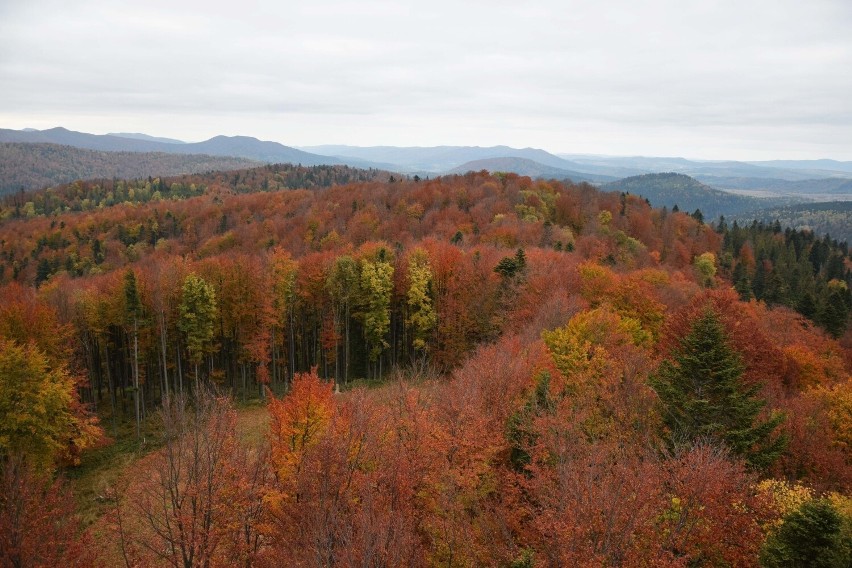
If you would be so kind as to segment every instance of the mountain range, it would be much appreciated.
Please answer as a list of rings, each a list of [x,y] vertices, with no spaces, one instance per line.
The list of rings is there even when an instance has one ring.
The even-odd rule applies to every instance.
[[[271,141],[262,141],[248,136],[217,136],[203,142],[185,143],[178,141],[166,142],[151,136],[135,134],[116,134],[99,135],[77,132],[59,127],[41,131],[24,131],[0,129],[0,142],[29,143],[51,143],[98,151],[149,152],[161,152],[171,154],[197,154],[235,157],[270,163],[287,163],[307,165],[332,165],[345,163],[339,160],[306,152]]]
[[[498,158],[518,158],[532,161],[547,167],[577,171],[573,163],[541,149],[529,148],[518,149],[505,146],[480,147],[476,146],[399,147],[385,146],[365,147],[338,145],[318,146],[304,147],[300,149],[316,154],[337,157],[341,159],[355,159],[395,166],[398,170],[408,173],[446,173],[457,170],[461,165],[475,161]]]
[[[183,155],[158,152],[129,152],[125,151],[109,152],[76,148],[71,146],[54,144],[0,143],[0,195],[18,191],[44,188],[79,180],[110,178],[128,179],[167,176],[214,171],[228,171],[259,166],[261,162],[244,158],[198,154]]]
[[[286,163],[306,165],[343,165],[427,176],[483,170],[510,171],[529,176],[584,181],[599,185],[630,177],[662,172],[688,175],[713,188],[746,195],[785,196],[798,201],[852,199],[852,163],[832,160],[780,160],[756,162],[691,160],[679,157],[606,156],[577,154],[555,154],[535,148],[456,146],[418,147],[323,145],[297,148],[245,136],[217,136],[202,142],[190,142],[138,133],[87,134],[58,127],[40,131],[0,129],[0,142],[24,144],[53,144],[101,152],[161,153],[175,155],[205,155],[208,159],[195,161],[210,164],[210,157],[229,157],[264,163]],[[96,177],[111,175],[108,169],[88,170],[78,168],[73,161],[63,168],[75,176],[74,171],[87,172]],[[176,170],[155,171],[158,159],[139,157],[152,168],[148,175],[163,175]],[[41,176],[67,182],[67,177]],[[27,185],[26,190],[42,187]],[[63,165],[56,162],[54,167],[61,169]],[[137,175],[137,169],[127,174]],[[60,155],[55,149],[52,156]]]
[[[571,154],[559,154],[559,156],[580,166],[580,171],[591,171],[596,168],[621,168],[624,173],[621,177],[656,172],[668,172],[683,173],[694,177],[701,176],[733,177],[795,181],[838,177],[843,178],[852,178],[852,162],[841,162],[830,160],[793,160],[760,162],[692,160],[678,157],[644,157],[594,156]]]

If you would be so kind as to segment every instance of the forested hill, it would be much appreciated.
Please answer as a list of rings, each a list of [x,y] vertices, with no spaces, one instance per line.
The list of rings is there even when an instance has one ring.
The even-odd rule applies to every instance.
[[[820,237],[828,235],[832,238],[852,244],[852,201],[828,201],[830,202],[808,203],[762,209],[745,215],[731,217],[743,224],[748,224],[753,220],[757,220],[766,224],[771,224],[778,221],[783,228],[790,228],[800,230],[810,230]]]
[[[365,170],[342,166],[296,166],[288,164],[277,164],[232,171],[214,171],[206,173],[165,177],[144,176],[132,179],[93,179],[65,184],[39,191],[11,194],[0,200],[0,219],[17,218],[48,215],[70,211],[88,211],[120,204],[143,204],[152,201],[183,199],[207,193],[213,193],[222,195],[286,189],[310,189],[350,183],[377,180],[385,181],[392,178],[393,174],[379,170]]]
[[[0,196],[14,192],[35,190],[68,182],[98,178],[141,178],[167,176],[223,170],[233,170],[258,166],[259,162],[244,158],[226,157],[196,154],[190,155],[179,155],[160,152],[106,152],[53,144],[0,143]]]
[[[736,221],[730,225],[724,219],[720,228],[723,239],[720,260],[720,269],[732,283],[744,301],[756,299],[771,305],[785,305],[797,311],[838,337],[845,333],[852,308],[852,274],[848,243],[815,234],[812,230],[783,229],[779,221],[767,225],[756,221],[739,227]]]
[[[785,566],[803,531],[841,566],[849,566],[848,527],[852,527],[852,439],[850,431],[852,266],[845,244],[774,226],[714,226],[685,213],[652,207],[639,195],[599,191],[591,186],[480,172],[432,179],[378,179],[307,189],[284,189],[286,176],[324,175],[332,170],[269,167],[166,183],[178,195],[192,179],[206,180],[202,194],[134,201],[139,182],[116,181],[104,206],[67,211],[42,203],[51,215],[38,215],[34,201],[21,206],[26,215],[0,220],[0,527],[21,527],[19,510],[28,512],[20,550],[53,565],[349,566],[379,562],[392,566],[759,566]],[[78,501],[50,477],[58,468],[83,476],[75,464],[95,475]],[[80,183],[61,199],[100,199]],[[244,430],[246,411],[255,414],[253,437]],[[90,526],[82,526],[74,507],[86,507]],[[156,180],[143,181],[142,194],[154,190]]]
[[[345,166],[265,166],[246,170],[167,178],[78,182],[28,196],[9,196],[0,210],[0,255],[0,279],[39,284],[62,272],[75,276],[97,274],[134,263],[159,250],[202,258],[238,251],[250,254],[282,244],[294,255],[357,246],[373,238],[402,246],[409,239],[433,236],[460,244],[516,247],[541,246],[559,251],[574,250],[614,263],[690,265],[700,246],[713,253],[729,252],[720,258],[718,269],[743,288],[743,294],[799,309],[820,323],[830,295],[826,284],[834,278],[852,284],[845,244],[822,241],[807,233],[790,232],[779,250],[777,230],[769,226],[725,226],[718,234],[699,222],[697,229],[672,240],[672,224],[695,223],[694,217],[652,208],[636,194],[602,193],[590,186],[537,181],[511,174],[472,173],[433,180],[399,179],[384,171],[351,169]],[[846,317],[829,325],[835,335],[844,332]],[[774,284],[764,292],[764,282],[771,274]],[[48,215],[49,220],[23,220]],[[56,215],[78,211],[80,216]]]
[[[706,185],[685,174],[671,173],[653,173],[625,178],[602,186],[604,191],[615,191],[639,195],[649,200],[653,206],[673,208],[676,204],[680,210],[691,213],[699,208],[706,220],[714,219],[722,215],[743,214],[762,207],[764,202],[758,199],[724,192]]]

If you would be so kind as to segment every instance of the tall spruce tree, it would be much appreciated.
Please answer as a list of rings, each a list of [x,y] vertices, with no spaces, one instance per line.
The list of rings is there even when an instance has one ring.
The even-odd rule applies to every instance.
[[[709,308],[694,321],[688,334],[682,339],[669,360],[665,360],[649,381],[659,396],[664,423],[668,428],[669,441],[673,447],[690,444],[698,440],[709,440],[724,444],[732,454],[742,457],[751,468],[760,469],[767,467],[780,455],[786,445],[786,438],[773,432],[785,417],[776,413],[764,421],[759,421],[758,416],[767,403],[757,396],[760,386],[745,384],[742,378],[744,367],[740,355],[729,345],[725,329],[717,314]]]

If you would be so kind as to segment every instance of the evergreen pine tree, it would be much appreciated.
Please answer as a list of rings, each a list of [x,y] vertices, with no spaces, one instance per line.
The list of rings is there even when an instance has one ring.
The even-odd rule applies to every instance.
[[[757,263],[755,273],[752,284],[753,293],[755,298],[759,300],[763,299],[766,288],[767,272],[762,257],[759,257]]]
[[[805,291],[801,296],[796,306],[797,311],[804,316],[812,320],[814,319],[817,313],[817,306],[816,299],[813,293],[809,291]]]
[[[732,277],[735,289],[743,301],[748,301],[753,298],[751,281],[748,276],[747,270],[745,266],[742,262],[738,262],[734,269]]]
[[[740,355],[729,346],[725,330],[716,313],[709,308],[694,321],[688,334],[682,338],[671,359],[664,361],[650,382],[660,398],[664,423],[668,427],[670,443],[674,447],[692,443],[698,440],[711,440],[725,445],[732,454],[742,457],[751,468],[762,469],[771,464],[781,453],[786,445],[784,436],[775,436],[774,431],[784,418],[782,414],[775,414],[765,421],[758,421],[758,416],[767,403],[757,396],[759,385],[746,385],[742,379],[744,368]]]
[[[846,329],[850,311],[848,299],[849,291],[844,282],[834,280],[827,285],[822,291],[820,305],[817,314],[817,322],[830,334],[836,338],[842,336]]]

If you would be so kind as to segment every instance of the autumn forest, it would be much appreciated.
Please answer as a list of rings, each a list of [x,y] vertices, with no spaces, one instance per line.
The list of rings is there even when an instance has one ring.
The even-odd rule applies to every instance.
[[[852,264],[847,243],[769,222],[734,222],[651,206],[643,197],[576,184],[485,171],[430,179],[346,166],[272,166],[174,177],[80,181],[36,192],[7,195],[0,209],[0,566],[485,566],[520,567],[557,566],[849,566],[852,561]]]

